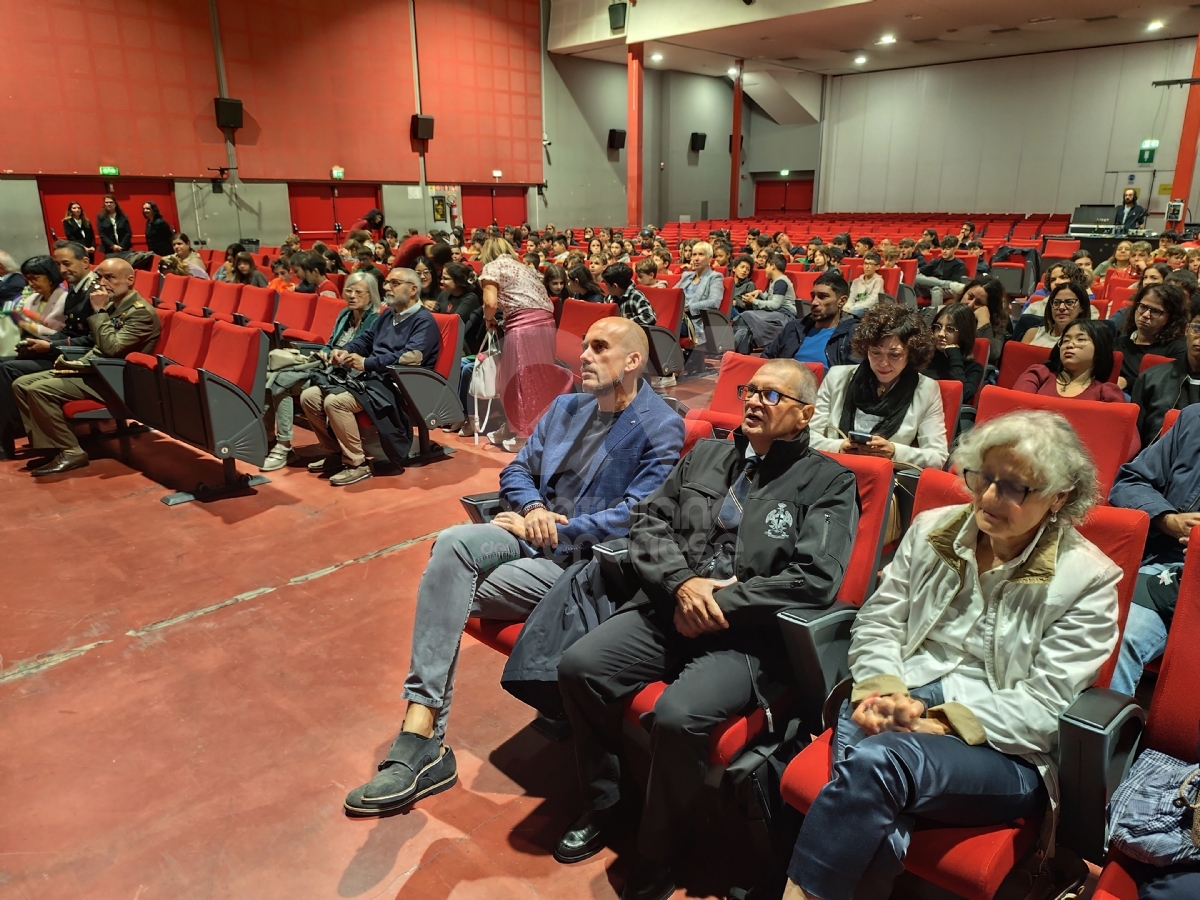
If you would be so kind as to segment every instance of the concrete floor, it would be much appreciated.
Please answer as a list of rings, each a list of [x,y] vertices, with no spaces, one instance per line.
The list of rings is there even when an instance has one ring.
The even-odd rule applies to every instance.
[[[118,459],[116,441],[90,442],[94,462],[85,470],[34,482],[17,461],[0,462],[0,487],[7,509],[0,531],[8,561],[0,614],[0,898],[88,898],[146,900],[327,898],[616,897],[631,862],[611,851],[569,868],[553,862],[549,850],[579,805],[570,745],[553,743],[529,727],[532,712],[498,688],[502,657],[468,638],[464,643],[449,738],[459,761],[460,784],[404,814],[378,820],[348,820],[340,806],[346,792],[369,778],[399,726],[416,587],[435,532],[466,519],[457,497],[494,489],[508,454],[453,436],[438,436],[460,452],[449,460],[337,489],[296,467],[271,474],[271,483],[243,496],[167,508],[159,496],[221,477],[216,462],[154,433],[134,437],[129,465]],[[698,849],[686,896],[717,896],[730,877],[717,851],[727,838],[718,834]],[[702,406],[712,378],[680,384],[677,396]]]

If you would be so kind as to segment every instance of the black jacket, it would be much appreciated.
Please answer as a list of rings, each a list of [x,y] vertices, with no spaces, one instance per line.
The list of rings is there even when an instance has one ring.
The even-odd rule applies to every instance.
[[[64,348],[69,346],[89,348],[95,345],[95,339],[87,320],[95,313],[90,304],[90,294],[93,286],[99,282],[95,273],[90,273],[75,286],[69,286],[64,305],[65,322],[61,330],[49,338],[54,356],[66,352]]]
[[[919,266],[918,270],[920,274],[942,280],[956,282],[966,276],[966,267],[962,260],[955,257],[947,260],[938,255],[929,262]]]
[[[161,256],[167,256],[173,253],[172,241],[173,231],[169,223],[164,218],[160,217],[154,220],[147,220],[145,235],[148,251]]]
[[[96,246],[96,236],[94,227],[89,222],[85,225],[82,221],[78,222],[72,218],[68,217],[63,222],[65,240],[78,242],[86,248],[92,248]]]
[[[793,441],[775,441],[753,477],[736,540],[734,567],[737,583],[717,591],[714,596],[729,624],[729,638],[756,634],[765,649],[779,641],[775,615],[786,608],[826,608],[835,601],[851,552],[858,519],[855,475],[830,458],[810,448],[807,430]],[[656,610],[673,616],[676,590],[699,571],[716,528],[716,518],[729,488],[743,468],[748,440],[739,430],[733,440],[702,440],[675,468],[660,489],[632,509],[629,543],[630,563],[641,587],[630,604],[652,604]]]
[[[1139,407],[1138,427],[1143,447],[1147,446],[1159,436],[1166,413],[1170,410],[1177,408],[1181,409],[1188,405],[1188,397],[1184,389],[1184,383],[1189,374],[1187,359],[1185,357],[1172,363],[1150,367],[1139,375],[1133,383],[1131,391],[1131,401]]]
[[[101,244],[100,249],[107,255],[113,252],[114,245],[118,245],[122,248],[122,252],[128,252],[132,250],[132,231],[128,218],[122,213],[116,213],[114,217],[98,216],[97,221],[97,229]],[[114,231],[117,238],[114,242]]]
[[[1121,231],[1125,231],[1143,226],[1147,214],[1145,208],[1135,203],[1135,205],[1127,209],[1123,204],[1116,206],[1114,213],[1114,225]]]
[[[763,358],[794,358],[813,324],[811,315],[788,322],[772,342],[764,350],[762,354]],[[851,343],[859,321],[855,316],[843,313],[826,347],[826,355],[828,367],[849,364],[857,361],[852,356]]]
[[[970,403],[975,395],[984,376],[984,367],[979,364],[972,355],[964,355],[958,346],[949,346],[945,352],[935,352],[930,364],[921,374],[939,381],[960,381],[963,385],[962,403]]]

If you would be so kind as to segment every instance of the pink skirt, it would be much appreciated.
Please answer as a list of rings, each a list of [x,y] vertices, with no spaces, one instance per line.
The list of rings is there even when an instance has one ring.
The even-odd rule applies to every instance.
[[[555,322],[552,312],[528,308],[505,316],[503,345],[498,372],[498,387],[508,426],[520,438],[527,439],[555,397],[569,390],[570,372],[555,364]]]

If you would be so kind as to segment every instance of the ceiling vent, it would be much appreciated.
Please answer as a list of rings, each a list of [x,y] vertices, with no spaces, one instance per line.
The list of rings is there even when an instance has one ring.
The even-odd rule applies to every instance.
[[[940,39],[937,37],[932,37],[930,38],[920,39],[914,40],[910,43],[917,44],[927,44],[936,42]]]
[[[1017,32],[1021,30],[1019,27],[1013,26],[1015,27],[1010,27],[991,30],[990,33],[993,34],[999,34]]]
[[[1083,21],[1091,23],[1115,20],[1119,18],[1116,14],[1109,15],[1086,18]],[[1200,7],[1200,4],[1196,5]]]

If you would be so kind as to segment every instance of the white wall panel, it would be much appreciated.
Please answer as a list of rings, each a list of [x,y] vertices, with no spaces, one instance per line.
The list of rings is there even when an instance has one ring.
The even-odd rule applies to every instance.
[[[1161,141],[1156,161],[1157,183],[1171,178],[1186,99],[1184,90],[1151,87],[1152,80],[1189,77],[1195,45],[1188,39],[1035,55],[835,78],[831,87],[822,170],[821,209],[831,211],[1068,212],[1082,202],[1109,202],[1124,178],[1106,173],[1136,171],[1139,142],[1151,136]]]

